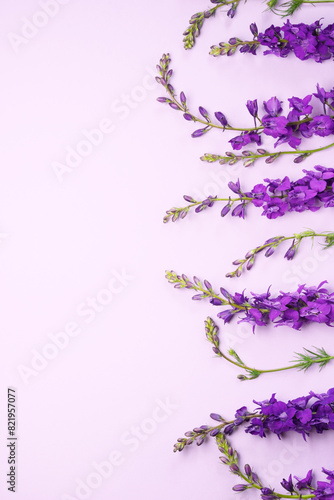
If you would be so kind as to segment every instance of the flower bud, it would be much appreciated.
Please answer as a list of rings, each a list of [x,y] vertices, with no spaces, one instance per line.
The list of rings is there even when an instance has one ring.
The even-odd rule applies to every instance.
[[[265,257],[269,257],[275,252],[275,248],[274,247],[270,247],[266,250],[265,255]]]
[[[284,256],[287,260],[292,260],[296,252],[296,248],[294,246],[294,241],[293,243],[289,249],[287,251]]]
[[[183,197],[185,201],[192,203],[196,203],[196,202],[192,197],[188,195],[184,195]]]
[[[174,102],[170,102],[169,105],[172,109],[177,110],[179,110],[179,106],[175,103]]]
[[[237,183],[235,183],[231,181],[228,184],[229,189],[233,192],[237,194],[241,193],[240,192],[240,184],[238,180]]]
[[[205,129],[198,129],[196,130],[190,135],[194,138],[200,137],[204,135],[207,130]]]
[[[249,259],[246,265],[246,269],[249,270],[253,267],[254,263],[254,257],[250,258],[252,259]]]
[[[183,116],[187,121],[192,121],[193,119],[192,115],[188,113],[184,113]]]
[[[268,164],[270,164],[274,162],[280,155],[279,153],[274,155],[273,155],[266,158],[265,162]]]
[[[200,106],[199,107],[199,111],[202,116],[208,120],[208,113],[206,109],[204,107]]]
[[[211,413],[210,416],[210,418],[216,421],[224,421],[224,420],[221,415],[220,415],[216,413]]]
[[[258,29],[256,23],[251,23],[250,28],[251,33],[255,36],[259,35],[258,34]]]
[[[244,469],[247,476],[251,476],[252,473],[251,468],[249,464],[245,464]]]
[[[226,204],[221,211],[221,217],[225,217],[230,211],[231,210],[231,206],[228,202],[227,206]]]
[[[219,111],[214,113],[216,118],[224,127],[227,126],[227,120],[225,116],[222,112]]]
[[[248,489],[248,485],[238,484],[232,487],[232,489],[233,491],[240,492],[244,491]]]

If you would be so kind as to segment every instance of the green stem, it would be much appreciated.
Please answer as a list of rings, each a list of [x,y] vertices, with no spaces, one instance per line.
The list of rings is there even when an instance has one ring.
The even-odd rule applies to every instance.
[[[250,380],[258,377],[262,374],[284,371],[294,369],[306,370],[314,364],[320,364],[320,369],[327,364],[330,360],[334,359],[334,356],[328,355],[324,349],[315,348],[315,352],[304,348],[304,353],[302,354],[296,353],[299,357],[298,362],[292,365],[273,369],[260,369],[248,366],[243,362],[235,351],[231,349],[229,350],[229,354],[235,358],[235,360],[223,353],[219,347],[219,328],[209,316],[205,322],[205,329],[207,338],[214,346],[213,350],[218,356],[223,358],[230,363],[246,371],[250,377],[246,377],[245,375],[239,375],[238,378],[243,381],[246,380]]]
[[[277,493],[276,490],[274,494],[276,496],[275,497],[301,500],[313,498],[316,496],[314,494],[304,495],[290,495]],[[260,490],[264,487],[260,486],[255,483],[249,478],[246,476],[240,471],[239,470],[238,475],[241,478],[253,488]]]
[[[196,39],[199,35],[203,24],[205,20],[215,15],[216,10],[224,6],[233,5],[234,3],[236,9],[238,5],[241,0],[225,0],[227,1],[220,2],[214,7],[205,11],[199,12],[193,15],[190,20],[188,28],[183,33],[184,37],[183,40],[185,50],[190,49],[194,46]]]
[[[220,162],[220,164],[231,163],[233,164],[239,161],[243,161],[245,165],[252,164],[257,160],[263,158],[270,158],[275,157],[275,160],[282,155],[296,155],[301,156],[305,155],[305,158],[313,154],[330,148],[334,146],[334,142],[325,146],[313,149],[305,150],[299,150],[283,151],[259,153],[250,152],[246,155],[235,155],[234,153],[230,153],[230,155],[225,156],[206,153],[200,159],[209,163]]]
[[[191,289],[206,295],[206,298],[215,298],[219,300],[223,306],[229,305],[235,309],[242,310],[246,310],[252,306],[247,302],[242,305],[237,304],[230,300],[229,301],[222,298],[211,289],[209,290],[204,289],[202,285],[198,285],[192,284]],[[180,281],[172,271],[171,272],[167,271],[166,273],[166,277],[170,283],[176,283],[181,285],[180,288],[189,288],[186,281]],[[261,310],[262,312],[266,312],[265,310]],[[174,281],[176,277],[177,281]]]
[[[308,230],[301,233],[296,233],[290,237],[279,236],[272,238],[267,242],[262,245],[258,246],[252,250],[248,251],[243,259],[237,259],[232,263],[238,267],[234,270],[226,274],[226,277],[241,277],[242,272],[245,268],[249,270],[253,266],[256,256],[261,252],[266,249],[272,248],[273,252],[275,251],[277,247],[286,241],[290,240],[294,240],[291,248],[294,250],[294,254],[288,258],[290,261],[298,250],[301,243],[304,238],[312,238],[319,237],[332,238],[334,235],[334,233],[330,232],[317,233],[312,230]],[[249,264],[252,265],[248,268]]]
[[[238,452],[234,450],[223,434],[219,433],[216,437],[216,441],[218,448],[225,456],[227,460],[222,460],[224,464],[228,465],[232,473],[242,479],[245,483],[245,489],[253,488],[261,491],[264,487],[257,474],[255,474],[257,478],[255,480],[253,471],[248,464],[250,472],[245,474],[241,471],[241,467],[238,458]],[[289,494],[279,493],[271,489],[274,498],[284,498],[302,500],[306,500],[311,498],[315,498],[315,494],[311,493],[303,495],[294,490],[294,494]],[[243,491],[236,489],[232,488],[236,491]]]
[[[232,206],[235,202],[240,201],[251,201],[254,199],[253,198],[245,196],[241,197],[243,198],[237,197],[239,198],[214,198],[215,203],[217,201],[231,202]],[[203,203],[203,199],[202,201],[191,203],[185,207],[177,209],[181,211],[183,210],[186,210],[202,204]]]

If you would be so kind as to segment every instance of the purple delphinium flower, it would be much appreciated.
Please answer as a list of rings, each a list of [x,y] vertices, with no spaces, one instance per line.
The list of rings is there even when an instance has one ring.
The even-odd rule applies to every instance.
[[[297,149],[301,142],[300,138],[295,136],[294,134],[295,132],[292,126],[288,126],[286,127],[287,131],[286,133],[279,136],[278,139],[274,145],[275,148],[280,145],[286,143],[288,143],[291,148],[296,149]],[[291,113],[289,113],[288,118],[289,120],[289,115],[291,115]]]
[[[328,482],[317,481],[317,488],[315,491],[315,498],[318,500],[334,500],[334,480],[331,480],[329,484]]]
[[[243,147],[252,142],[255,142],[258,146],[261,145],[261,139],[260,135],[255,132],[245,132],[240,135],[235,137],[229,141],[231,144],[233,149],[235,150],[239,150]]]
[[[249,322],[253,327],[253,332],[256,326],[263,326],[271,322],[276,326],[287,326],[296,330],[300,330],[303,325],[310,323],[322,323],[328,326],[334,326],[334,292],[330,293],[327,289],[323,287],[325,282],[321,282],[317,287],[307,287],[301,284],[295,292],[285,292],[281,291],[276,297],[272,297],[269,289],[264,294],[259,294],[251,293],[252,297],[247,297],[244,292],[242,294],[236,293],[234,295],[230,294],[224,299],[216,296],[212,296],[208,293],[205,295],[195,295],[194,298],[210,298],[211,305],[220,306],[229,306],[229,309],[220,312],[216,315],[226,323],[230,321],[236,315],[240,317],[239,322]]]
[[[327,397],[333,394],[334,389],[330,389],[327,393],[317,395],[312,392],[305,398],[305,408],[300,411],[300,398],[286,402],[277,400],[274,393],[268,402],[268,400],[260,402],[254,401],[259,407],[254,411],[248,412],[247,407],[243,407],[242,417],[239,416],[240,409],[236,412],[234,421],[230,424],[229,434],[231,434],[242,424],[248,424],[244,432],[254,435],[265,437],[269,432],[275,434],[280,438],[287,432],[293,431],[302,434],[304,439],[313,431],[320,433],[326,430],[333,430],[334,404],[327,401]],[[304,479],[297,478],[296,488],[299,490],[310,488],[312,481],[312,471],[310,470]],[[322,427],[319,426],[319,413],[323,414],[330,415],[330,419],[326,420]],[[292,481],[290,476],[288,481],[284,480],[285,489],[292,492]],[[327,475],[327,478],[334,482],[334,472],[323,470]]]
[[[276,26],[272,25],[263,32],[258,33],[254,28],[254,23],[250,25],[250,29],[254,37],[252,46],[247,40],[238,45],[240,52],[247,52],[251,47],[256,49],[260,45],[267,48],[263,54],[273,54],[280,57],[286,57],[291,53],[301,60],[312,59],[319,63],[334,57],[334,31],[333,24],[323,28],[319,20],[309,24],[302,23],[293,24],[288,20],[283,26]],[[219,55],[219,46],[212,46],[212,55]],[[232,45],[236,45],[235,41]]]
[[[221,211],[221,216],[224,217],[230,212],[232,216],[245,217],[248,204],[263,208],[262,215],[270,219],[274,219],[283,216],[288,212],[318,211],[321,207],[327,208],[334,207],[334,168],[326,168],[318,165],[312,170],[302,170],[306,175],[292,182],[287,175],[282,179],[273,179],[265,178],[263,183],[257,184],[248,192],[242,192],[240,185],[240,181],[227,183],[229,188],[237,197],[231,196],[228,198],[217,198],[217,196],[210,196],[202,201],[196,201],[186,196],[183,198],[191,204],[181,208],[173,208],[167,211],[167,215],[164,218],[164,223],[171,219],[174,221],[186,216],[190,209],[194,209],[195,213],[199,213],[205,209],[211,207],[216,203],[225,202],[226,204]]]
[[[293,493],[294,491],[294,486],[292,482],[292,476],[291,473],[288,479],[289,480],[283,479],[281,483],[282,487],[288,491],[288,492]]]
[[[310,131],[317,135],[322,136],[320,137],[325,137],[332,134],[334,130],[334,123],[332,117],[331,117],[327,115],[321,115],[317,116],[314,116],[310,124]]]
[[[330,207],[334,201],[334,195],[332,186],[334,177],[334,169],[323,169],[325,168],[317,165],[313,171],[304,170],[306,175],[293,183],[287,176],[283,180],[278,179],[274,180],[264,179],[267,184],[258,184],[249,192],[245,194],[252,198],[252,204],[258,207],[263,206],[263,215],[270,219],[274,219],[283,215],[288,211],[294,211],[301,212],[306,210],[315,211],[319,209],[321,203],[328,203]]]
[[[299,479],[299,478],[295,476],[295,479],[297,479],[296,487],[300,490],[304,489],[308,489],[311,486],[313,477],[312,476],[312,470],[309,470],[305,478],[303,479]]]
[[[289,204],[285,201],[284,201],[280,198],[271,198],[271,200],[267,202],[267,203],[263,205],[263,210],[264,208],[262,215],[264,215],[269,219],[276,219],[276,218],[284,215],[287,211],[289,207]]]
[[[165,53],[158,66],[159,75],[156,79],[159,84],[163,86],[169,96],[158,98],[159,102],[166,103],[175,110],[179,110],[187,121],[204,124],[206,126],[197,129],[192,133],[192,137],[198,138],[215,129],[237,132],[239,134],[230,140],[233,149],[239,150],[253,141],[260,146],[262,134],[276,138],[275,147],[286,142],[292,148],[297,149],[301,142],[301,137],[308,138],[317,135],[324,137],[334,134],[334,89],[326,91],[317,84],[317,92],[312,95],[324,105],[324,113],[312,116],[313,107],[311,103],[312,96],[309,94],[304,97],[293,96],[289,100],[290,109],[284,115],[282,104],[278,97],[274,96],[262,102],[264,111],[260,112],[257,100],[248,100],[246,106],[254,121],[253,127],[239,127],[231,125],[221,111],[215,111],[213,120],[210,114],[203,106],[199,106],[197,114],[192,113],[188,107],[184,92],[181,92],[179,100],[173,87],[169,82],[172,72],[169,68],[170,58]],[[295,36],[297,32],[299,37],[304,44],[309,42],[309,33],[303,24],[293,26],[289,24],[289,34]],[[232,164],[244,157],[228,153],[224,159],[224,163]],[[286,151],[275,154],[260,153],[260,157],[267,156],[266,162],[270,163]],[[250,166],[257,159],[250,151],[245,157],[244,166]],[[334,46],[334,27],[328,30],[329,39],[323,46]],[[272,26],[267,34],[269,39],[277,38],[277,31]],[[281,52],[291,43],[285,39],[281,39],[279,48]],[[299,162],[313,152],[318,151],[317,149],[298,156],[294,161]],[[315,31],[319,30],[319,22],[311,24],[308,29]],[[232,44],[244,43],[236,38],[230,40]],[[252,47],[256,47],[257,41],[253,41]]]
[[[277,117],[282,111],[281,101],[278,100],[277,97],[273,97],[267,101],[264,101],[263,104],[265,110],[267,114],[271,117]]]
[[[251,101],[252,100],[248,100],[246,106],[248,110],[251,115],[251,116],[256,117],[258,112],[258,106],[256,98],[255,100]]]
[[[328,92],[327,93],[323,87],[322,89],[318,83],[317,86],[317,92],[312,95],[319,99],[322,104],[325,104],[326,101],[328,97],[329,97]]]
[[[298,114],[303,115],[309,114],[312,112],[313,108],[309,103],[311,101],[312,95],[308,95],[303,99],[301,99],[297,97],[293,97],[289,99],[288,100],[292,109],[296,110]]]
[[[267,115],[262,119],[262,121],[264,128],[263,132],[264,134],[272,136],[273,138],[277,138],[286,135],[288,132],[287,126],[288,122],[287,118],[280,116],[275,117]]]

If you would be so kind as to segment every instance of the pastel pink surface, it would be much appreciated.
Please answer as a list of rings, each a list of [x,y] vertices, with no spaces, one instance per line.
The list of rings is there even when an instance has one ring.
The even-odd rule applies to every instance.
[[[1,137],[0,234],[5,234],[0,243],[0,305],[2,385],[1,438],[1,499],[13,498],[7,488],[6,405],[7,386],[17,388],[17,500],[129,499],[235,499],[232,487],[238,481],[219,462],[219,453],[213,443],[173,455],[173,442],[187,430],[210,421],[209,414],[216,411],[231,419],[236,409],[272,395],[286,400],[312,391],[325,392],[332,384],[334,369],[330,364],[320,374],[315,367],[305,374],[296,371],[267,375],[243,384],[235,376],[240,372],[214,356],[204,334],[204,318],[219,311],[208,304],[191,301],[191,292],[174,290],[164,277],[165,268],[207,279],[213,284],[240,291],[264,292],[271,283],[273,292],[295,288],[298,283],[316,284],[325,279],[334,290],[333,254],[321,252],[318,242],[305,242],[293,262],[283,260],[283,250],[269,259],[260,258],[253,270],[236,281],[225,278],[232,261],[271,236],[296,233],[310,227],[317,231],[333,230],[331,210],[291,215],[272,221],[260,216],[260,209],[250,209],[246,220],[219,217],[219,206],[178,223],[161,224],[165,209],[182,204],[183,194],[226,194],[228,181],[240,178],[246,190],[266,177],[299,177],[303,169],[316,165],[333,166],[331,150],[297,165],[285,157],[270,166],[260,163],[248,169],[205,164],[198,159],[205,151],[220,154],[229,149],[229,136],[216,131],[196,140],[189,137],[195,127],[176,112],[155,101],[163,93],[154,80],[155,68],[163,52],[171,52],[176,91],[184,90],[193,109],[201,104],[212,112],[219,109],[235,122],[247,125],[250,119],[244,103],[249,99],[265,100],[276,94],[281,100],[314,92],[317,83],[330,89],[332,61],[322,65],[307,61],[237,54],[232,58],[210,58],[208,47],[232,36],[249,36],[249,22],[257,22],[259,29],[282,22],[257,1],[241,5],[234,21],[218,10],[215,20],[208,20],[193,50],[184,52],[181,36],[191,15],[210,4],[202,1],[162,2],[58,1],[59,10],[41,17],[46,1],[4,2],[0,28],[3,42],[0,48],[2,65],[0,133]],[[310,437],[307,446],[298,434],[280,441],[273,436],[263,440],[238,432],[230,441],[239,450],[242,464],[249,462],[269,485],[278,489],[281,480],[290,473],[302,477],[313,467],[321,480],[320,468],[334,469],[331,450],[334,443],[333,433]],[[251,334],[251,328],[233,323],[221,327],[223,345],[230,346],[233,333],[238,354],[259,367],[284,366],[302,347],[323,346],[333,354],[332,330],[323,325],[313,325],[300,332],[269,326]],[[331,21],[332,6],[303,9],[292,17],[295,22]],[[256,491],[241,494],[247,500],[258,498]],[[42,26],[29,32],[32,18]],[[66,161],[71,165],[65,173],[58,173]],[[25,34],[25,42],[12,36]]]

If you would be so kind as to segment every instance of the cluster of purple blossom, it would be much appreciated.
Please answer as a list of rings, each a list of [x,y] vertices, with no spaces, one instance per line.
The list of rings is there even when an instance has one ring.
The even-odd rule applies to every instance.
[[[254,127],[250,128],[240,127],[234,127],[230,125],[225,115],[220,111],[214,112],[215,120],[211,119],[209,112],[203,106],[199,106],[199,115],[193,114],[188,107],[186,94],[182,91],[178,100],[173,86],[170,82],[174,71],[168,68],[171,60],[169,54],[164,54],[160,60],[160,64],[156,66],[160,74],[156,78],[157,82],[163,86],[169,97],[159,97],[157,101],[167,104],[176,111],[181,111],[185,120],[204,124],[204,128],[197,129],[192,133],[192,137],[199,138],[214,128],[222,130],[241,131],[239,135],[230,140],[233,149],[239,150],[248,144],[255,142],[258,146],[261,145],[261,133],[276,138],[275,147],[287,142],[291,148],[296,149],[301,143],[301,137],[309,138],[314,135],[325,137],[334,133],[334,116],[330,114],[334,111],[334,89],[327,91],[317,84],[317,92],[312,95],[321,102],[324,110],[323,114],[316,114],[312,116],[313,107],[310,103],[312,98],[311,94],[301,98],[293,96],[289,100],[290,110],[286,116],[282,115],[283,110],[280,100],[275,96],[263,102],[264,112],[263,117],[259,117],[259,109],[257,100],[248,100],[246,106],[254,121]]]
[[[267,178],[263,180],[267,183],[265,184],[258,184],[248,193],[240,193],[240,184],[228,183],[233,192],[238,193],[244,206],[246,202],[241,197],[247,197],[252,198],[253,205],[263,208],[263,215],[270,219],[274,219],[283,215],[288,211],[302,212],[308,210],[317,212],[322,204],[326,208],[334,206],[334,194],[333,189],[334,169],[320,166],[315,166],[314,171],[302,170],[306,175],[296,181],[292,182],[287,176],[282,179],[271,180]],[[242,211],[236,215],[243,217]]]
[[[232,308],[221,312],[216,316],[224,320],[225,323],[229,322],[235,314],[240,313],[240,308],[242,308],[245,315],[240,321],[252,324],[254,329],[255,325],[262,326],[266,325],[269,321],[273,322],[276,326],[287,326],[299,331],[304,324],[313,322],[326,324],[328,326],[333,326],[334,322],[334,293],[330,293],[323,286],[326,280],[317,286],[307,287],[301,284],[295,292],[281,292],[277,297],[271,297],[269,289],[264,294],[256,294],[252,293],[252,297],[248,298],[243,292],[230,295],[225,289],[221,288],[222,294],[228,298],[230,304],[234,304]],[[214,305],[222,305],[215,297],[209,301]]]
[[[239,179],[236,183],[229,181],[228,188],[239,197],[237,198],[221,198],[211,195],[201,201],[197,201],[189,195],[182,196],[189,204],[182,207],[174,207],[166,211],[164,218],[165,223],[170,220],[175,221],[185,218],[191,209],[194,209],[195,213],[199,213],[206,209],[213,207],[215,203],[226,202],[221,211],[221,216],[225,217],[229,212],[233,217],[245,218],[247,206],[251,203],[256,207],[263,207],[262,215],[270,219],[275,219],[283,216],[288,212],[302,212],[308,210],[313,212],[318,210],[322,207],[327,208],[334,207],[334,169],[315,165],[314,170],[302,170],[307,175],[295,181],[291,181],[288,176],[281,179],[264,179],[264,183],[255,185],[250,192],[242,192]]]
[[[277,400],[274,393],[269,400],[260,402],[254,401],[259,407],[250,414],[245,406],[237,410],[235,414],[235,420],[227,425],[224,429],[225,434],[229,435],[233,433],[237,427],[246,422],[249,423],[244,432],[254,435],[265,437],[266,433],[274,433],[280,438],[282,434],[290,431],[294,431],[302,434],[304,438],[312,431],[320,433],[326,430],[334,430],[334,388],[330,388],[326,393],[316,394],[312,391],[307,395],[285,402]],[[216,414],[211,414],[211,417],[215,420],[221,421],[223,418]]]
[[[305,284],[299,286],[295,292],[281,292],[277,297],[271,297],[269,288],[265,293],[257,294],[252,293],[252,297],[246,297],[245,292],[232,294],[222,287],[220,288],[221,296],[214,291],[211,284],[206,280],[202,283],[195,275],[192,281],[185,275],[178,275],[173,271],[166,271],[166,277],[170,283],[174,284],[174,288],[187,288],[197,292],[192,298],[196,300],[208,299],[213,306],[230,306],[231,308],[218,313],[218,317],[223,319],[225,323],[230,322],[235,315],[245,313],[239,322],[249,322],[255,329],[255,325],[263,326],[271,322],[278,326],[287,326],[298,330],[305,324],[314,322],[323,323],[329,326],[334,326],[334,292],[330,293],[323,285],[328,282],[324,281],[317,286],[306,287]]]
[[[213,128],[221,128],[228,130],[243,130],[241,134],[230,140],[233,148],[238,150],[254,141],[257,145],[261,145],[261,132],[276,139],[275,147],[283,143],[287,143],[295,150],[301,143],[300,135],[307,139],[315,135],[323,137],[333,134],[334,130],[333,116],[326,114],[328,109],[333,112],[334,89],[327,91],[317,84],[317,93],[312,94],[322,103],[324,109],[324,114],[310,116],[314,108],[309,104],[313,95],[308,95],[303,98],[293,97],[289,98],[290,110],[286,117],[282,115],[283,110],[280,100],[275,96],[268,100],[263,102],[265,113],[261,119],[258,115],[258,105],[257,100],[248,100],[246,105],[249,112],[254,119],[255,125],[252,129],[237,129],[230,126],[224,114],[219,111],[214,113],[219,126],[212,122],[206,109],[201,106],[199,108],[200,118],[192,114],[188,109],[184,92],[180,93],[180,103],[176,100],[174,88],[169,82],[173,72],[169,68],[170,57],[165,55],[160,61],[158,69],[161,76],[157,77],[157,81],[164,86],[171,98],[160,97],[157,101],[169,104],[173,109],[183,111],[185,120],[206,123],[206,127],[194,131],[192,137],[200,137]],[[256,120],[260,121],[258,126]]]
[[[301,143],[300,135],[307,139],[315,135],[325,137],[334,133],[334,125],[333,116],[326,114],[328,108],[333,111],[334,88],[328,92],[317,84],[317,93],[312,94],[323,104],[324,109],[324,113],[310,117],[314,107],[310,103],[313,95],[308,95],[303,98],[295,97],[289,98],[289,106],[291,109],[286,117],[282,115],[283,109],[281,105],[281,101],[275,96],[268,100],[263,102],[265,113],[260,120],[261,126],[257,130],[244,132],[230,140],[233,149],[238,150],[250,143],[254,141],[257,145],[261,145],[261,137],[258,133],[262,130],[265,135],[271,136],[277,140],[274,145],[276,147],[281,144],[288,143],[290,147],[296,149]],[[258,119],[258,105],[257,100],[252,101],[248,100],[246,106],[250,114],[256,119]]]
[[[269,433],[276,434],[280,440],[282,435],[288,432],[293,431],[302,434],[304,441],[310,433],[314,431],[320,434],[327,430],[334,430],[334,388],[331,388],[325,393],[316,394],[311,390],[307,396],[302,396],[287,402],[277,400],[274,393],[270,399],[259,402],[254,400],[258,407],[250,413],[245,405],[236,411],[234,420],[226,421],[219,413],[211,413],[210,417],[215,421],[219,423],[215,426],[203,425],[185,433],[186,438],[179,438],[175,446],[174,451],[181,451],[184,447],[195,443],[199,446],[209,437],[215,437],[221,433],[228,436],[235,432],[241,425],[247,424],[245,432],[252,435],[264,437]]]
[[[222,55],[232,55],[238,47],[241,53],[249,53],[255,55],[257,50],[261,46],[268,47],[268,50],[264,51],[264,55],[271,54],[281,57],[287,57],[291,52],[298,58],[302,60],[312,59],[319,63],[334,57],[334,23],[322,29],[322,25],[319,20],[309,25],[304,23],[292,24],[289,20],[282,26],[276,26],[272,25],[263,32],[258,33],[258,29],[255,23],[250,24],[250,30],[253,36],[253,41],[243,41],[236,37],[231,38],[228,43],[222,42],[217,45],[212,46],[210,53],[215,56]]]
[[[290,493],[289,497],[285,494],[278,493],[272,488],[265,487],[261,484],[257,475],[253,473],[249,465],[245,464],[245,471],[246,477],[240,473],[239,468],[232,464],[230,467],[231,472],[239,476],[244,480],[246,480],[246,484],[237,484],[232,489],[236,492],[241,492],[251,488],[255,488],[261,492],[261,500],[278,500],[284,498],[289,498],[299,500],[309,499],[322,500],[334,500],[334,472],[322,467],[322,471],[326,476],[327,481],[318,481],[314,484],[312,469],[309,470],[305,478],[301,479],[296,476],[294,476],[295,481],[292,480],[292,474],[290,474],[288,479],[283,479],[280,484],[284,489]],[[222,457],[222,462],[227,464],[225,457]],[[307,490],[308,494],[304,491]]]
[[[330,59],[334,56],[334,23],[322,28],[320,21],[316,21],[310,25],[302,23],[296,24],[291,24],[289,20],[282,27],[272,26],[265,30],[264,33],[259,33],[257,39],[262,46],[267,46],[269,50],[265,51],[264,54],[274,54],[281,57],[286,57],[290,51],[294,53],[296,57],[302,60],[312,59],[320,63],[325,60]]]
[[[302,479],[296,476],[292,480],[292,474],[289,475],[288,479],[283,479],[280,483],[284,490],[289,492],[289,497],[284,493],[280,493],[273,489],[263,485],[259,477],[250,466],[249,464],[245,464],[243,472],[239,465],[237,453],[230,445],[221,433],[216,438],[219,451],[225,456],[220,457],[221,462],[229,466],[230,472],[238,476],[245,483],[236,485],[231,489],[236,492],[242,492],[247,490],[253,488],[260,492],[262,500],[278,500],[282,498],[289,498],[295,500],[313,499],[318,500],[334,500],[334,471],[322,468],[322,471],[326,476],[327,481],[314,481],[312,469]]]
[[[291,473],[288,479],[289,480],[283,479],[281,483],[282,487],[292,495],[295,494],[301,495],[297,498],[303,498],[302,490],[308,490],[310,496],[313,495],[316,500],[334,500],[334,472],[322,467],[322,471],[326,476],[327,481],[317,481],[316,488],[313,482],[313,477],[312,470],[309,470],[305,478],[301,479],[295,476],[293,477],[298,481],[294,483],[292,479]],[[271,493],[266,491],[266,495],[262,495],[262,500],[273,500],[278,497],[275,494],[271,489]]]

